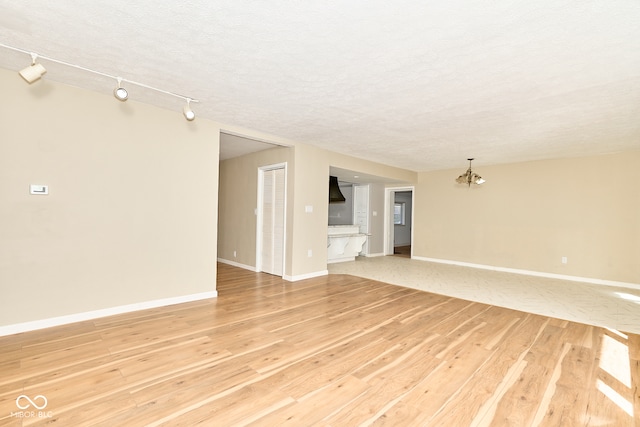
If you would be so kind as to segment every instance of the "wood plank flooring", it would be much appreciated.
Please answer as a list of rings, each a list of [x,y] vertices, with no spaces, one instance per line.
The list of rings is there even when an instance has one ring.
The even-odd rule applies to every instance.
[[[122,315],[0,338],[0,425],[117,426],[246,426],[617,426],[640,426],[640,337],[633,335],[418,291],[345,275],[333,275],[292,283],[270,276],[219,264],[218,298]]]

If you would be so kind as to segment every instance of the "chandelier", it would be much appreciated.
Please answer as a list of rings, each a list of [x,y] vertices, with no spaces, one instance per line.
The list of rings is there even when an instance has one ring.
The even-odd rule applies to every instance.
[[[457,183],[462,184],[467,184],[469,187],[472,183],[480,185],[486,181],[482,177],[477,174],[472,172],[471,165],[473,158],[468,158],[469,162],[469,167],[465,173],[459,176],[456,180]]]

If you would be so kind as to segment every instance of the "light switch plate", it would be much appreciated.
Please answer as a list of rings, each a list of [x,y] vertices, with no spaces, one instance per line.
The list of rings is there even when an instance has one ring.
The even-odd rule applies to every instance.
[[[48,193],[48,187],[47,185],[43,185],[31,184],[30,187],[30,194],[37,195],[47,195]]]

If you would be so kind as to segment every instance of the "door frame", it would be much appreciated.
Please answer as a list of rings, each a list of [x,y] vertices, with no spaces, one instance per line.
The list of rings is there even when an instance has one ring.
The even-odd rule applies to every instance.
[[[411,257],[413,257],[414,247],[414,221],[415,199],[415,186],[405,186],[403,187],[389,187],[385,188],[385,199],[384,222],[384,255],[394,255],[394,232],[393,215],[395,199],[395,192],[411,191],[411,229]]]
[[[263,206],[264,178],[265,172],[280,169],[284,169],[284,210],[283,243],[282,266],[283,277],[285,275],[287,244],[287,206],[288,202],[287,197],[287,179],[288,175],[287,162],[258,167],[257,204],[257,207],[255,211],[256,215],[256,272],[262,272],[262,247],[263,217],[264,219]]]

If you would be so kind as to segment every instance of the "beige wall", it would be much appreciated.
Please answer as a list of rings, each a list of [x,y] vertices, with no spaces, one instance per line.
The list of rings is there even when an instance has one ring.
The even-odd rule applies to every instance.
[[[368,237],[369,245],[369,255],[379,255],[384,254],[384,232],[385,190],[385,185],[378,183],[374,183],[369,185],[369,224],[370,236]]]
[[[328,190],[329,174],[328,151],[311,146],[298,143],[295,150],[295,169],[293,211],[293,227],[291,252],[292,268],[291,277],[317,274],[327,270],[327,238],[328,216]],[[306,212],[305,206],[312,206],[312,212]],[[313,256],[307,256],[310,249]]]
[[[640,152],[634,152],[582,158],[549,160],[487,167],[473,167],[487,181],[484,185],[468,188],[453,181],[465,168],[420,174],[415,197],[414,255],[423,257],[613,281],[640,283],[640,173]],[[567,264],[560,263],[563,256],[568,258]]]
[[[14,72],[0,70],[0,86],[3,90],[0,113],[0,326],[26,322],[161,299],[185,296],[215,291],[219,126],[205,120],[185,121],[177,104],[176,111],[169,111],[138,103],[132,99],[123,104],[115,100],[107,87],[102,95],[58,84],[45,79],[29,86]],[[29,195],[29,184],[48,184],[50,193],[46,196]]]

